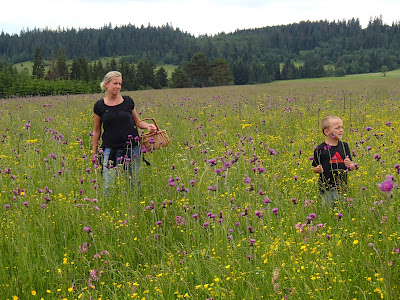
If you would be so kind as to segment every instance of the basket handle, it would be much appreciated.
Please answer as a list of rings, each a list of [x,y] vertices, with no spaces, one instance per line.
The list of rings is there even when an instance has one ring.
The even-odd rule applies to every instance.
[[[156,121],[152,118],[145,118],[141,120],[136,124],[136,126],[139,130],[139,126],[138,125],[142,122],[148,120],[152,120],[157,129],[157,131],[160,131],[159,127]]]

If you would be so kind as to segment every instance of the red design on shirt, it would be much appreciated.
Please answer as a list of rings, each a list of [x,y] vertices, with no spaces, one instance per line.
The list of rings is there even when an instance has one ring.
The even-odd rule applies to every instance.
[[[344,161],[340,154],[337,151],[332,157],[329,162],[331,164],[344,163]]]

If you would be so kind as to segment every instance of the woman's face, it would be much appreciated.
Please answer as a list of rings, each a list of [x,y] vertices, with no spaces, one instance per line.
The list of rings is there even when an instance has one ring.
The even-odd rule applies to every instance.
[[[122,78],[120,77],[113,77],[110,82],[106,83],[105,85],[107,92],[108,93],[115,94],[115,95],[119,94],[119,93],[121,89],[122,82]]]

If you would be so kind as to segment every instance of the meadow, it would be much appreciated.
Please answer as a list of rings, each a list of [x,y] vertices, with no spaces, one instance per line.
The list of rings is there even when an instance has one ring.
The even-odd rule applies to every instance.
[[[382,192],[378,185],[389,175],[398,183],[400,167],[400,90],[398,72],[390,72],[386,78],[380,74],[341,78],[274,82],[265,85],[127,92],[134,100],[141,118],[153,117],[162,129],[166,129],[171,141],[169,146],[144,155],[151,165],[142,164],[139,173],[141,182],[132,189],[123,173],[108,197],[103,197],[101,169],[91,161],[91,140],[93,105],[102,95],[82,95],[0,99],[1,124],[0,157],[0,299],[306,299],[398,299],[400,270],[400,203],[397,183],[391,191]],[[344,140],[348,142],[358,169],[349,173],[349,193],[335,208],[322,208],[317,185],[318,176],[312,172],[311,161],[314,147],[325,140],[319,128],[321,119],[329,113],[342,116],[345,127]]]

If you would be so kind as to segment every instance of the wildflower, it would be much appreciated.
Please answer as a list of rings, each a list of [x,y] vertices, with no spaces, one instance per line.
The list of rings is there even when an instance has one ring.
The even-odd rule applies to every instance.
[[[338,213],[337,216],[338,220],[342,219],[343,215],[342,213]]]
[[[10,207],[10,204],[5,204],[5,206],[4,206],[7,211]]]
[[[273,208],[272,211],[276,216],[278,213],[278,208]]]
[[[296,198],[292,198],[292,200],[290,200],[294,203],[292,204],[297,204],[296,200],[297,202]]]
[[[156,225],[157,223],[157,226],[161,227],[162,225],[162,221],[157,221]]]
[[[309,219],[315,219],[316,218],[316,214],[314,213],[310,213],[309,217],[311,218]]]
[[[250,242],[250,246],[253,246],[255,244],[256,240],[254,239],[250,239],[249,242]]]
[[[92,231],[90,227],[84,227],[83,229],[85,232],[90,233]]]
[[[176,225],[185,225],[185,220],[184,218],[180,216],[176,216]]]
[[[266,204],[269,204],[271,202],[269,198],[268,197],[267,195],[264,200],[265,205]]]
[[[208,224],[210,223],[206,222],[204,224],[203,222],[203,227],[206,228],[210,225]]]
[[[198,217],[198,214],[196,213],[191,216],[195,219],[199,218]]]
[[[22,204],[26,207],[30,206],[28,205],[30,204],[26,201]]]
[[[379,161],[381,158],[380,154],[376,153],[378,154],[375,154],[373,158],[377,161]]]
[[[217,164],[216,159],[213,158],[209,160],[208,161],[209,166],[213,166]]]
[[[386,193],[390,193],[394,187],[393,181],[393,177],[390,175],[386,175],[386,176],[385,180],[381,183],[378,183],[377,185],[382,192]]]

